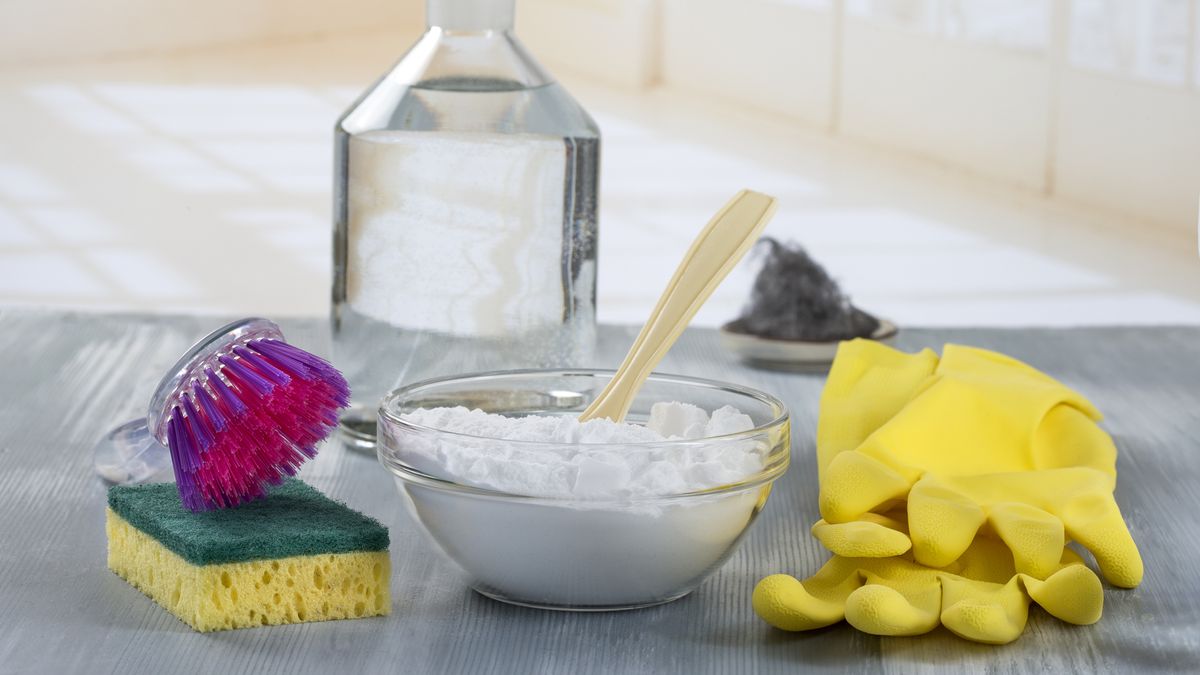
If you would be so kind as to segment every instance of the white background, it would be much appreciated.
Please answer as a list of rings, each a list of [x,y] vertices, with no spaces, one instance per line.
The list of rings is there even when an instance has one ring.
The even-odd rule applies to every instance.
[[[643,318],[692,235],[736,188],[751,187],[779,195],[783,206],[769,233],[803,242],[841,280],[860,305],[908,324],[1200,323],[1200,285],[1195,236],[1200,178],[1200,79],[1197,0],[828,0],[519,0],[518,32],[597,118],[604,132],[601,228],[600,319],[633,322]],[[400,54],[422,29],[420,3],[373,0],[338,2],[250,2],[8,0],[0,10],[0,304],[180,312],[320,315],[328,310],[331,127],[338,113]],[[717,324],[737,314],[753,275],[751,265],[736,271],[698,319]]]

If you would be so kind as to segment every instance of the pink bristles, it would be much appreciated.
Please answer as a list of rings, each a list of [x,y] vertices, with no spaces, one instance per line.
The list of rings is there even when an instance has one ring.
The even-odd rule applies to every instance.
[[[289,476],[294,475],[302,463],[316,455],[316,445],[326,438],[337,423],[338,411],[349,404],[349,387],[341,374],[326,361],[277,339],[261,339],[237,346],[217,359],[217,369],[205,368],[203,377],[192,380],[190,388],[180,395],[167,423],[167,437],[181,499],[188,510],[197,511],[229,507],[264,496],[268,487],[282,483]]]

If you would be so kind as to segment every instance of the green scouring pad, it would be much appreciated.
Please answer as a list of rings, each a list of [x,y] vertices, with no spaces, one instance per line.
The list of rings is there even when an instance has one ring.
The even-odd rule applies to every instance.
[[[194,513],[184,509],[174,483],[110,487],[106,522],[109,568],[198,631],[384,615],[390,612],[388,532],[380,523],[330,499],[298,479],[291,479],[262,499],[234,508]]]

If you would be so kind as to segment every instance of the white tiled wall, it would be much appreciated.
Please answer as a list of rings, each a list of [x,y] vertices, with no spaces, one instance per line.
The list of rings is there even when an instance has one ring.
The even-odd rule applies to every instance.
[[[840,130],[845,135],[965,167],[988,177],[1038,190],[1044,187],[1050,84],[1045,59],[1035,54],[1018,52],[990,45],[936,38],[901,27],[849,17],[845,23]]]
[[[750,1],[742,3],[723,0],[663,0],[662,76],[663,82],[697,91],[750,108],[762,110],[794,118],[821,127],[828,126],[831,116],[833,78],[830,65],[833,48],[832,15],[797,3]]]
[[[0,67],[41,63],[61,63],[83,58],[101,58],[116,55],[143,54],[240,42],[312,36],[392,25],[398,27],[417,26],[423,21],[423,0],[339,0],[335,2],[295,0],[106,0],[99,2],[80,0],[3,0],[0,4]]]
[[[1139,82],[1126,71],[1136,66],[1071,65],[1060,80],[1057,115],[1047,93],[1054,84],[1035,67],[1046,45],[958,18],[957,38],[927,31],[930,18],[869,21],[858,13],[834,21],[829,8],[856,3],[827,0],[519,0],[518,31],[598,119],[605,133],[599,310],[604,321],[641,321],[694,232],[733,190],[746,185],[778,195],[784,204],[769,233],[805,243],[862,305],[904,323],[993,325],[1200,322],[1200,269],[1193,240],[1200,148],[1195,72],[1171,82]],[[252,45],[196,48],[211,11],[245,18],[244,26],[216,25],[210,36],[248,35],[256,26],[280,37],[323,22],[315,12],[335,5],[306,3],[278,20],[261,13],[276,0],[249,9],[225,4],[143,6],[128,0],[80,12],[144,12],[143,22],[96,19],[97,44],[119,50],[167,45],[186,49],[131,58],[65,58],[84,43],[55,52],[54,42],[83,34],[74,26],[51,31],[52,11],[22,0],[0,4],[0,20],[28,9],[46,42],[0,42],[0,62],[18,53],[52,55],[70,63],[0,69],[0,304],[219,313],[321,314],[329,298],[330,128],[338,113],[403,51],[419,31],[419,1],[381,7],[365,19],[381,30],[310,39],[256,39]],[[753,267],[742,266],[707,304],[697,321],[711,325],[733,318],[746,298]],[[1013,0],[1023,12],[1052,0]],[[1066,199],[1046,199],[1039,180]],[[0,34],[15,35],[13,25],[0,21]]]
[[[1030,190],[1130,216],[1148,226],[1194,241],[1200,188],[1200,0],[1008,0],[1002,3],[965,0],[663,0],[662,81],[668,86],[787,116],[816,129],[831,129],[852,138],[924,158]]]
[[[1077,71],[1065,75],[1055,158],[1055,193],[1072,199],[1145,218],[1168,226],[1191,238],[1197,229],[1197,205],[1200,200],[1200,94],[1197,90],[1129,80],[1104,73]]]
[[[639,87],[654,83],[658,76],[659,9],[657,0],[519,0],[517,8],[517,29],[523,40],[539,57],[558,66],[603,82],[630,87]]]

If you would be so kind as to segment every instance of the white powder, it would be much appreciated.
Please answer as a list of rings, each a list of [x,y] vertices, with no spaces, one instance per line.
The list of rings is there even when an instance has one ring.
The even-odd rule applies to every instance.
[[[698,440],[750,430],[754,425],[750,417],[727,405],[709,414],[695,405],[674,402],[654,404],[646,426],[597,419],[581,423],[573,416],[531,416],[515,418],[459,407],[416,410],[403,416],[406,422],[465,435],[409,447],[416,452],[404,458],[423,470],[460,483],[517,494],[545,497],[577,497],[587,499],[622,499],[676,494],[736,482],[762,470],[765,460],[761,443],[691,443],[684,445],[643,445],[675,440]]]

